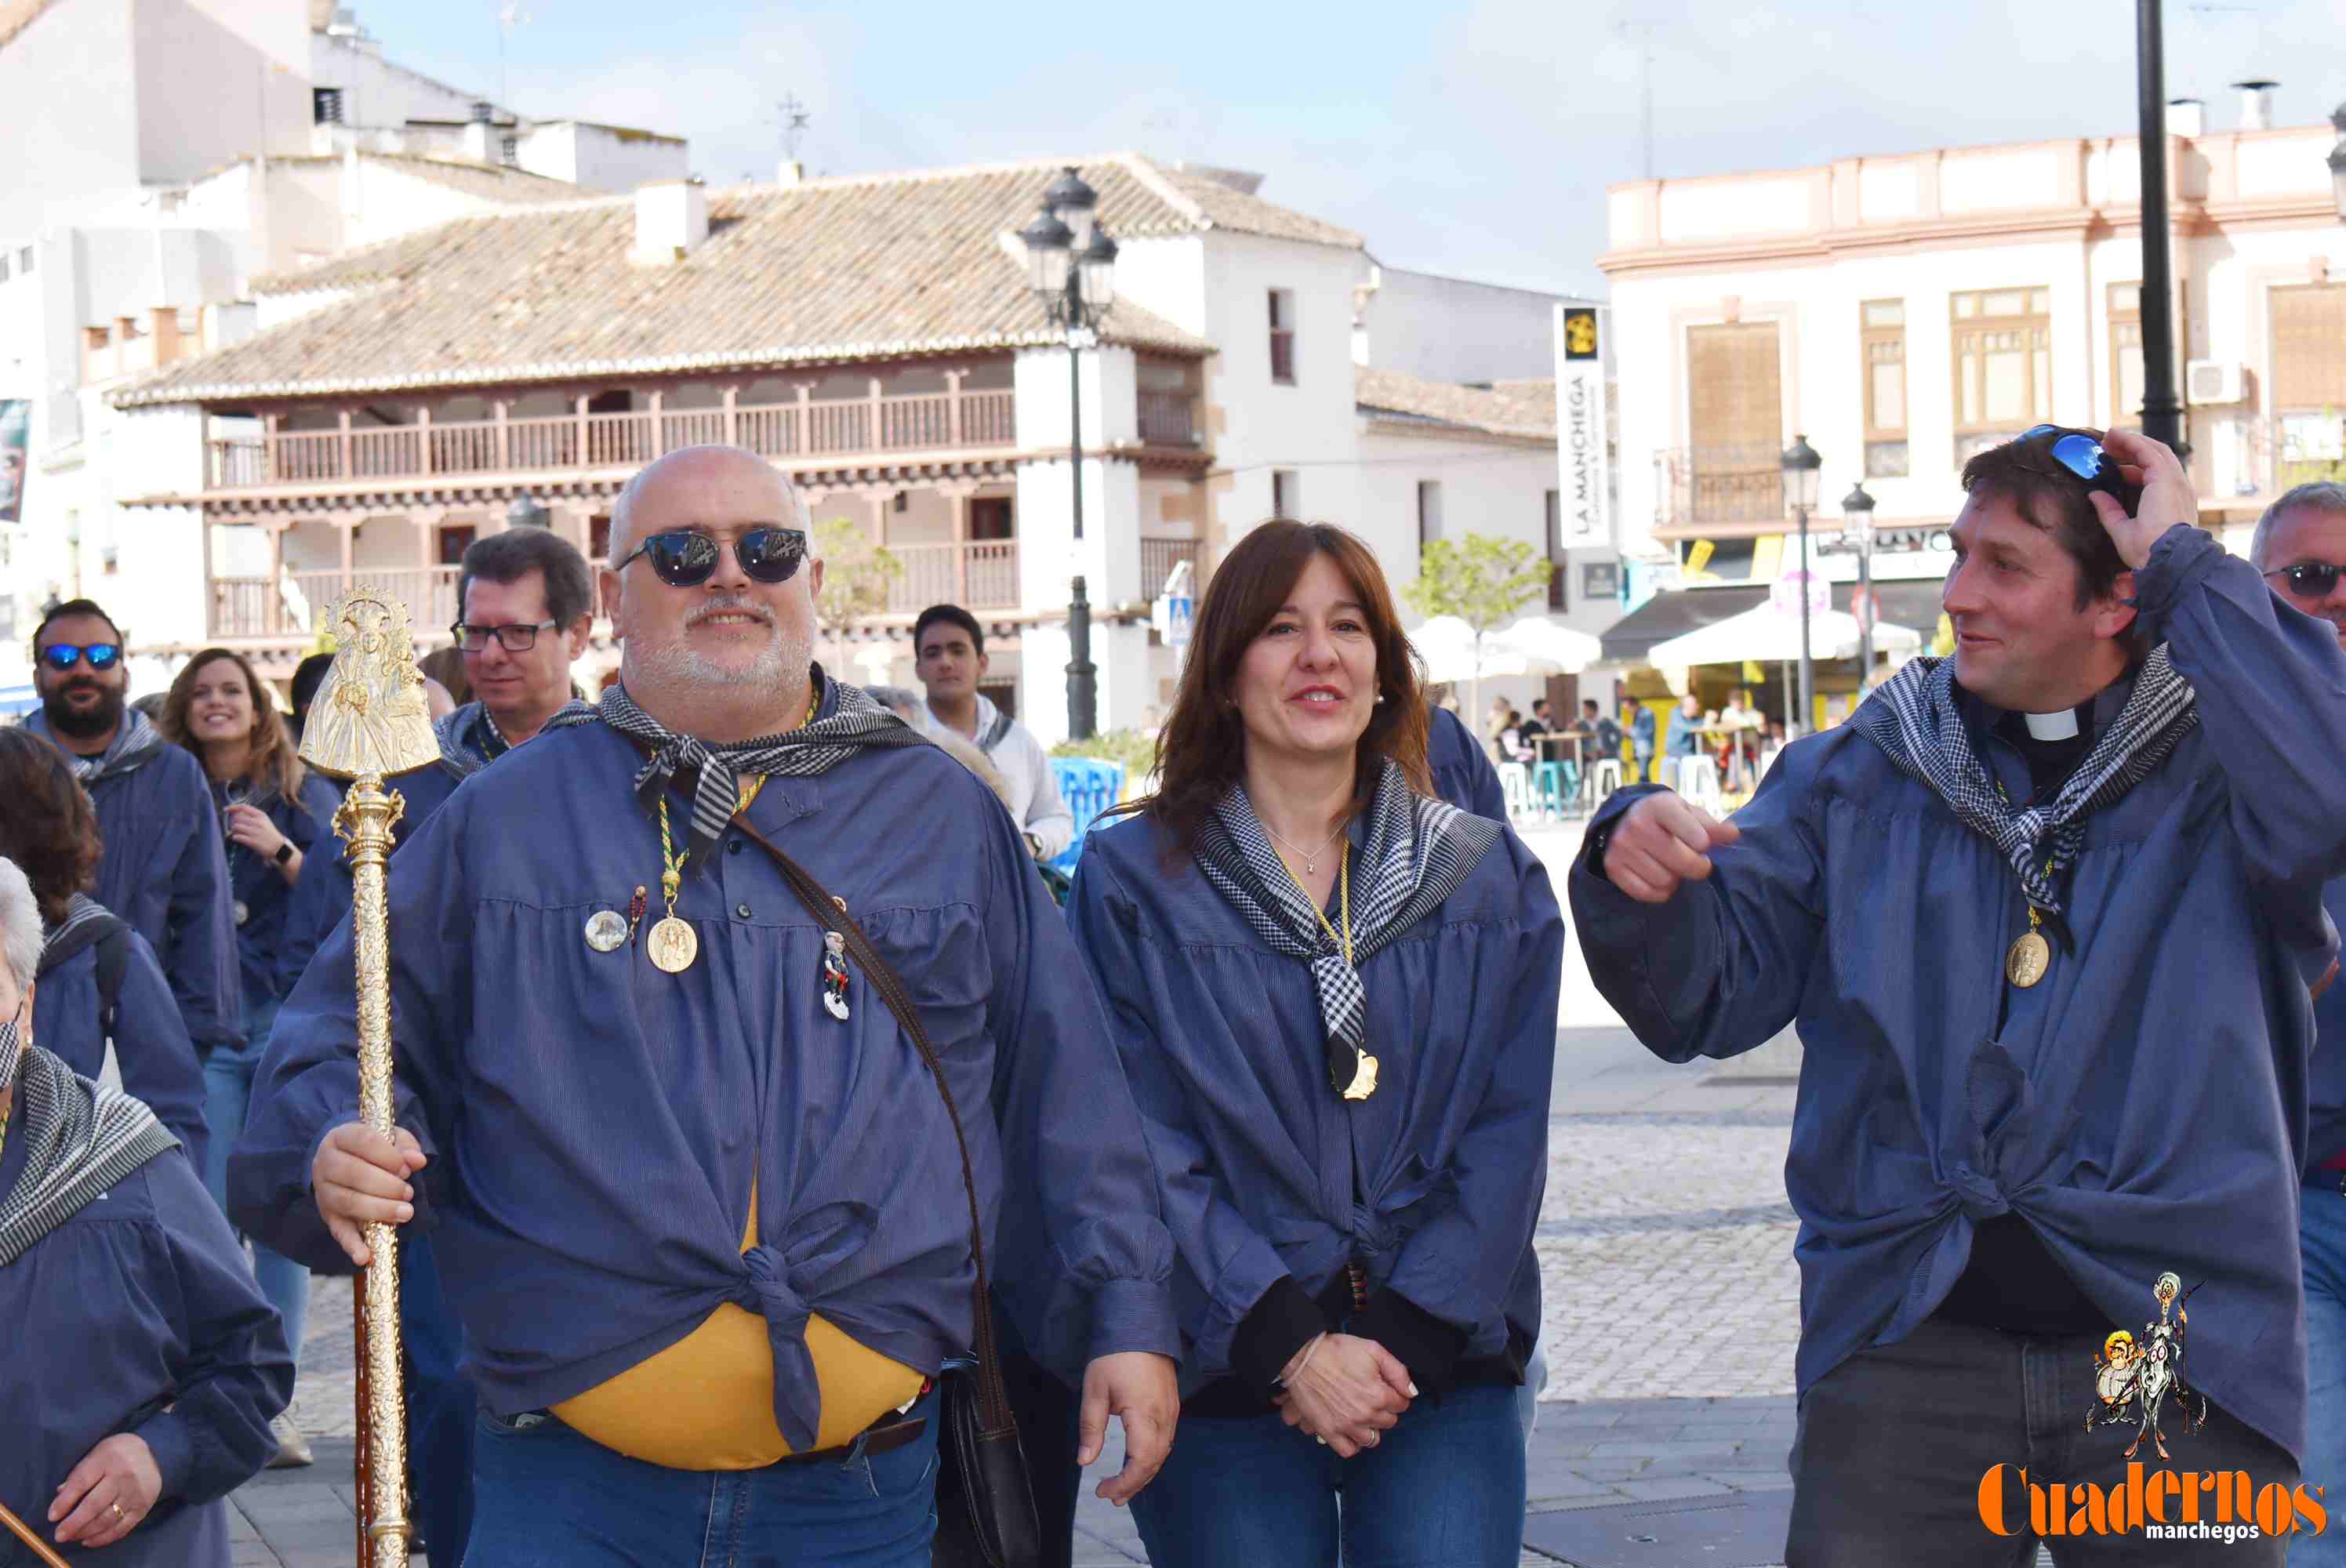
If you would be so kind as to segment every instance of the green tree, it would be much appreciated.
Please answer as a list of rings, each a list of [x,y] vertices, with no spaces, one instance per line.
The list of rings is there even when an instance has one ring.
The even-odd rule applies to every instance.
[[[814,524],[810,540],[811,555],[823,563],[824,581],[815,602],[819,615],[833,635],[837,659],[831,673],[842,679],[852,680],[846,669],[846,636],[859,620],[886,610],[893,584],[903,575],[903,563],[872,537],[865,524],[851,518],[836,518]]]
[[[1471,728],[1482,724],[1479,687],[1486,637],[1546,587],[1550,566],[1530,543],[1471,533],[1458,540],[1436,539],[1423,545],[1418,578],[1403,589],[1403,597],[1424,616],[1453,616],[1464,622],[1475,634],[1467,718]]]

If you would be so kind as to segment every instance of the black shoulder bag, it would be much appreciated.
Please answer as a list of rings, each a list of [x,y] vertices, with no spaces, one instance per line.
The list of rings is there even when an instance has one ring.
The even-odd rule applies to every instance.
[[[937,1528],[932,1560],[938,1568],[1035,1568],[1041,1560],[1040,1532],[1029,1480],[1002,1373],[990,1308],[980,1215],[965,1137],[942,1064],[899,978],[833,897],[805,870],[745,820],[737,818],[732,826],[769,852],[801,904],[827,930],[835,932],[913,1042],[937,1085],[956,1135],[970,1215],[970,1242],[974,1269],[973,1316],[977,1367],[942,1376]]]

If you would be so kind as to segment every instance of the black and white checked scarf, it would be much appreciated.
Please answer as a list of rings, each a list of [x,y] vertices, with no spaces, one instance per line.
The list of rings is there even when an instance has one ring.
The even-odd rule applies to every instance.
[[[0,1267],[8,1266],[42,1237],[118,1181],[178,1143],[143,1102],[76,1075],[62,1060],[36,1047],[23,1051],[8,1140],[26,1139],[30,1154],[15,1183],[0,1200]],[[18,1033],[14,1019],[0,1023],[0,1061],[18,1061]]]
[[[1273,949],[1311,965],[1327,1040],[1331,1082],[1341,1093],[1366,1045],[1365,998],[1357,966],[1445,901],[1498,839],[1499,825],[1413,792],[1397,764],[1385,760],[1374,793],[1360,873],[1351,875],[1352,958],[1351,963],[1274,850],[1242,785],[1236,785],[1201,828],[1195,853],[1205,877]]]
[[[865,748],[927,745],[924,737],[856,687],[831,681],[831,712],[799,728],[746,742],[711,747],[692,737],[676,735],[640,709],[617,684],[606,693],[595,715],[622,734],[651,747],[654,755],[633,781],[638,797],[648,809],[654,809],[678,769],[698,769],[687,857],[709,855],[740,806],[739,775],[802,777],[821,774]],[[818,691],[825,688],[826,678],[819,664],[811,667],[811,678]],[[566,722],[559,717],[547,728],[566,727]]]
[[[476,701],[462,706],[434,721],[434,727],[444,769],[460,779],[472,776],[512,748],[483,704]],[[565,702],[541,728],[563,728],[596,717],[595,708],[575,697]]]
[[[2157,767],[2198,721],[2194,688],[2173,669],[2167,646],[2161,643],[2142,664],[2126,705],[2051,801],[2017,810],[2004,800],[1973,750],[1955,697],[1953,658],[1913,658],[1860,707],[1851,720],[1894,764],[1939,795],[1965,824],[1994,843],[2015,871],[2032,905],[2059,914],[2062,874],[2074,860],[2084,839],[2085,818],[2117,800]],[[2050,860],[2042,849],[2050,838]]]

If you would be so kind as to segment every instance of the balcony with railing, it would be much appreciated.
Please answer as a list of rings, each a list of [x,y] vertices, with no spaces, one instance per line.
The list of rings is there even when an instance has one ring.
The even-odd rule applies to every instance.
[[[1713,525],[1783,523],[1785,511],[1780,451],[1772,446],[1749,443],[1694,446],[1659,451],[1653,455],[1657,473],[1657,530]]]
[[[1199,444],[1195,424],[1193,396],[1188,391],[1159,391],[1144,388],[1138,392],[1137,425],[1142,442],[1153,445],[1188,447]]]
[[[1198,543],[1193,539],[1144,536],[1139,539],[1143,597],[1152,599],[1160,595],[1176,564],[1184,561],[1190,562],[1194,575],[1198,559]]]
[[[263,575],[213,576],[210,584],[209,636],[218,639],[310,641],[325,609],[360,584],[383,588],[406,604],[417,637],[430,646],[444,641],[443,629],[459,618],[456,596],[457,565],[411,568],[285,571],[274,579]],[[951,601],[976,610],[1015,610],[1020,605],[1018,544],[1015,539],[891,545],[903,571],[891,587],[887,614],[911,616],[930,604]]]
[[[209,440],[207,487],[217,490],[520,473],[637,467],[681,446],[722,443],[784,460],[1010,448],[1015,444],[1015,397],[1010,389],[955,389],[942,392],[817,400],[802,394],[795,402],[707,407],[391,424],[344,423],[330,430],[281,430]]]

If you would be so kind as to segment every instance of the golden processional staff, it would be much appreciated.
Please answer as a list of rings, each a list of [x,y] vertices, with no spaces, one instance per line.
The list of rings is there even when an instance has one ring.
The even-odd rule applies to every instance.
[[[408,612],[399,598],[361,586],[329,613],[338,650],[328,677],[315,697],[299,753],[305,763],[329,775],[354,780],[332,822],[353,871],[352,935],[362,1120],[387,1138],[394,1135],[385,865],[404,799],[385,788],[387,778],[435,762],[440,758],[414,655]],[[371,1260],[356,1293],[358,1437],[356,1464],[361,1568],[406,1568],[410,1531],[405,1507],[404,1417],[399,1329],[397,1234],[390,1224],[373,1221],[363,1228]]]

